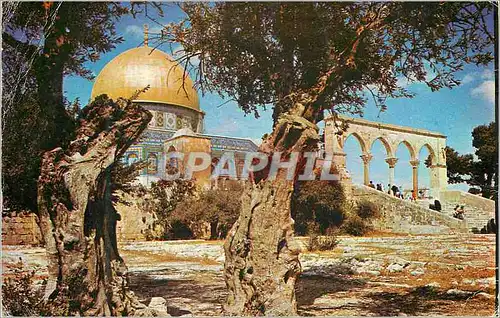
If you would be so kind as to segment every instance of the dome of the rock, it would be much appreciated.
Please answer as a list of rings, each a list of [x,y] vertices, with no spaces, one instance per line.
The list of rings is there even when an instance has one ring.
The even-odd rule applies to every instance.
[[[150,47],[144,46],[131,49],[124,52],[112,59],[102,70],[97,77],[94,84],[91,96],[92,101],[97,96],[105,94],[114,99],[121,97],[127,98],[132,96],[136,91],[144,88],[149,85],[151,87],[145,92],[140,94],[136,101],[159,104],[165,104],[184,107],[198,111],[200,111],[198,96],[196,91],[193,87],[193,83],[187,74],[184,74],[184,69],[169,55],[158,49],[154,49]]]
[[[147,168],[140,169],[137,181],[145,186],[150,186],[154,182],[171,177],[168,175],[169,167],[183,168],[183,164],[167,155],[171,152],[179,152],[186,154],[193,152],[203,152],[215,157],[221,157],[223,152],[229,151],[238,159],[233,162],[242,163],[245,152],[255,152],[258,148],[251,140],[247,139],[216,135],[206,135],[204,127],[204,113],[201,109],[197,92],[193,87],[193,82],[185,72],[183,67],[169,55],[160,50],[148,47],[148,31],[145,25],[144,32],[144,46],[131,49],[120,54],[105,65],[95,80],[91,95],[91,100],[104,93],[113,99],[132,97],[137,91],[149,86],[148,90],[133,100],[151,113],[151,119],[140,136],[126,151],[121,158],[122,162],[129,165],[137,161],[147,162]],[[210,174],[212,166],[193,176],[201,187],[209,187],[211,182]]]

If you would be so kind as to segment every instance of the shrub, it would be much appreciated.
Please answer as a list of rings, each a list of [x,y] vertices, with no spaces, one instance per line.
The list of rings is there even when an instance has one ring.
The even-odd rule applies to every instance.
[[[342,186],[337,182],[313,180],[315,181],[303,181],[298,184],[292,197],[292,201],[291,205],[292,215],[295,221],[295,232],[299,235],[305,235],[308,231],[308,222],[315,222],[318,226],[319,233],[324,234],[328,228],[340,226],[345,218],[345,207],[346,201]]]
[[[194,236],[192,231],[187,224],[179,220],[172,220],[170,228],[169,228],[167,236],[171,238],[180,239],[192,239],[195,237]]]
[[[334,249],[338,244],[339,242],[336,237],[339,229],[332,227],[326,230],[326,235],[321,236],[319,233],[319,225],[314,222],[308,222],[307,225],[309,238],[307,246],[307,251],[325,251]]]
[[[360,216],[356,215],[352,215],[345,221],[341,228],[343,232],[344,232],[350,235],[357,236],[362,236],[366,234],[367,232],[371,230],[371,226],[366,223]]]
[[[322,251],[331,250],[333,249],[337,246],[339,242],[336,237],[331,235],[321,236],[315,233],[314,233],[309,236],[309,239],[307,249],[309,251]]]
[[[146,194],[147,191],[145,187],[140,184],[136,182],[137,178],[140,174],[140,171],[146,167],[146,162],[142,161],[135,162],[130,165],[125,164],[122,160],[118,160],[113,166],[111,173],[111,182],[112,198],[113,202],[120,202],[125,204],[129,203],[124,200],[117,194],[121,192],[129,194],[142,196]]]
[[[380,211],[379,207],[374,203],[370,201],[364,200],[358,203],[357,211],[357,215],[361,218],[366,220],[379,218],[381,214]]]
[[[2,300],[4,312],[7,316],[38,316],[46,314],[46,308],[43,298],[43,293],[42,288],[36,288],[34,285],[34,281],[35,271],[25,271],[21,262],[20,262],[15,270],[13,277],[4,278],[2,289]]]
[[[210,223],[210,239],[224,239],[234,223],[238,218],[241,206],[241,198],[243,187],[237,183],[232,183],[230,187],[223,189],[213,189],[200,193],[198,197],[194,197],[188,198],[178,204],[172,213],[171,217],[172,221],[178,222],[183,224],[187,227],[191,229],[192,233],[198,233],[195,229],[202,223]]]
[[[151,230],[146,231],[146,235],[148,239],[168,239],[175,238],[177,234],[181,235],[181,238],[187,238],[188,235],[184,228],[177,223],[174,224],[174,219],[171,215],[179,203],[186,201],[197,195],[196,183],[192,180],[183,180],[182,178],[171,181],[163,180],[153,183],[147,194],[150,199],[145,201],[142,208],[157,217],[157,219],[153,225],[154,227],[159,226],[164,229],[162,237],[155,237]]]

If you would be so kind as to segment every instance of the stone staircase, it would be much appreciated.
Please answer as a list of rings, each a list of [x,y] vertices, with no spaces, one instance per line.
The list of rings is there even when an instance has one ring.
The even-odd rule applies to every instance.
[[[382,230],[388,230],[397,233],[424,234],[463,233],[470,231],[466,222],[457,219],[445,213],[435,211],[428,208],[428,202],[419,203],[401,199],[369,187],[362,185],[354,185],[353,183],[351,192],[354,199],[358,201],[367,200],[378,205],[382,213],[382,217],[378,220],[374,221],[375,228]]]
[[[469,230],[473,231],[480,230],[485,226],[490,219],[495,219],[495,201],[491,200],[475,195],[466,192],[454,190],[448,190],[440,192],[440,201],[442,205],[443,213],[448,215],[452,215],[456,206],[457,205],[464,206],[465,221]]]
[[[461,191],[453,190],[447,190],[440,193],[440,202],[442,207],[441,214],[453,218],[454,210],[457,205],[464,206],[465,214],[465,220],[458,220],[464,223],[469,231],[478,231],[485,226],[490,219],[495,217],[495,201],[487,199]],[[416,202],[417,205],[424,209],[428,209],[430,204],[434,204],[434,199],[423,199]]]

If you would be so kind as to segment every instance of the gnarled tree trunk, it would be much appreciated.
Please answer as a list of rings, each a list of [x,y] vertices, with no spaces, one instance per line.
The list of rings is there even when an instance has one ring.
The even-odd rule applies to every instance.
[[[229,315],[296,315],[295,282],[301,270],[299,259],[300,248],[293,238],[294,228],[290,210],[290,202],[293,189],[294,180],[286,180],[286,173],[280,172],[275,180],[266,180],[266,172],[257,175],[255,182],[246,188],[242,197],[242,206],[239,218],[229,233],[224,246],[225,254],[225,277],[229,295],[223,311]],[[302,104],[298,103],[292,112],[280,115],[272,135],[260,146],[260,151],[272,156],[273,152],[282,151],[282,162],[293,151],[303,152],[313,150],[319,138],[317,126],[300,115],[296,115],[293,111],[304,112]]]
[[[48,258],[49,280],[46,294],[51,314],[58,315],[132,315],[140,308],[144,308],[127,288],[127,269],[117,250],[116,231],[116,223],[119,217],[111,202],[110,172],[116,160],[139,136],[146,127],[151,117],[150,113],[140,106],[125,100],[114,101],[104,98],[99,98],[83,110],[83,115],[76,133],[76,139],[65,149],[57,148],[44,154],[38,185],[38,203],[42,230],[46,244]]]

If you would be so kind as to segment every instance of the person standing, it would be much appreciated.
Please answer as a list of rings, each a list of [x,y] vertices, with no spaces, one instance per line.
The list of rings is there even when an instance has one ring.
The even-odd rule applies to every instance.
[[[392,188],[391,187],[394,196],[399,197],[399,190],[397,186],[393,185]]]

